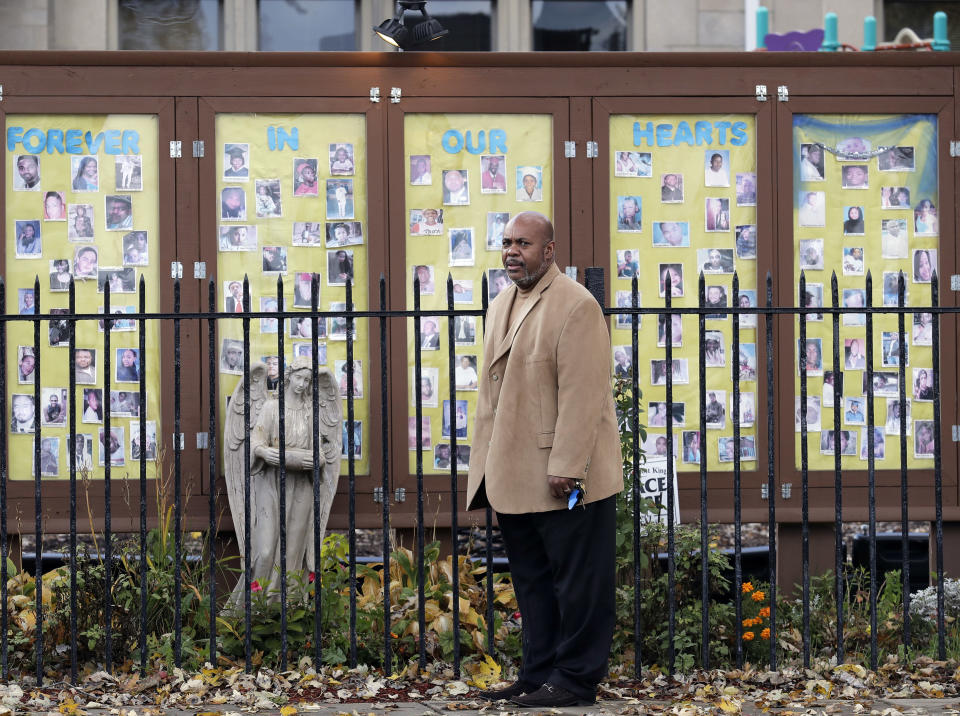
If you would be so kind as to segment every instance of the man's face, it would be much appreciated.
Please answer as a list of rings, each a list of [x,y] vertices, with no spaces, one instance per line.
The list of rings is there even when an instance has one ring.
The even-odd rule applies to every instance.
[[[110,224],[121,224],[126,220],[130,213],[130,206],[125,202],[118,200],[111,201],[110,213]]]
[[[668,174],[664,176],[664,185],[672,189],[676,188],[677,184],[677,176],[674,174]]]
[[[34,304],[34,295],[31,291],[27,291],[29,292],[24,293],[24,307],[32,307]]]
[[[624,219],[628,220],[633,218],[637,212],[637,206],[635,200],[631,198],[624,200],[622,204],[622,212]]]
[[[433,210],[428,210],[423,212],[423,216],[426,224],[429,225],[434,225],[437,223],[438,213]]]
[[[719,171],[722,166],[722,158],[718,155],[714,155],[711,159],[710,166],[713,171]]]
[[[242,350],[236,347],[229,347],[226,352],[226,360],[229,367],[234,368],[238,368],[242,361]]]
[[[816,345],[812,343],[808,343],[806,347],[806,357],[808,364],[814,364],[817,362],[818,354]]]
[[[666,438],[662,437],[657,437],[655,447],[657,455],[666,455],[667,445]]]
[[[432,334],[437,332],[436,324],[432,321],[424,321],[424,325],[423,329],[425,334]]]
[[[230,284],[230,290],[232,295],[236,300],[240,301],[242,291],[242,287],[240,283],[234,283]]]
[[[52,394],[49,398],[49,405],[52,407],[57,407],[59,404],[59,400],[58,396]]]
[[[241,206],[242,200],[242,192],[238,190],[228,190],[224,195],[224,202],[227,207],[232,210],[236,210]]]
[[[18,159],[17,164],[18,173],[25,184],[31,186],[38,180],[38,166],[36,158],[29,156],[23,156]]]
[[[716,250],[711,250],[709,256],[710,263],[712,268],[717,268],[721,267],[722,263],[722,256],[720,252]]]
[[[334,230],[336,240],[341,243],[345,241],[347,236],[347,231],[346,227],[342,225],[338,225]]]
[[[47,197],[46,197],[44,202],[45,208],[46,216],[53,218],[62,216],[62,203],[58,195],[52,195]]]
[[[808,160],[813,164],[819,164],[821,157],[821,152],[819,147],[811,147],[808,151]]]
[[[632,259],[632,255],[631,251],[625,251],[624,254],[624,262],[628,264],[631,263]]]
[[[735,444],[733,439],[727,439],[725,443],[725,454],[726,458],[732,460],[735,455]]]
[[[532,175],[524,175],[522,182],[524,190],[529,194],[532,195],[536,188],[537,182],[536,178]]]
[[[243,160],[242,155],[238,154],[231,155],[230,164],[234,171],[239,170],[243,165]]]
[[[88,368],[91,365],[92,359],[91,353],[86,350],[77,350],[75,354],[75,364],[77,368],[84,369]]]
[[[867,175],[863,167],[859,166],[850,166],[846,168],[846,178],[848,186],[861,186],[865,183]]]
[[[19,396],[14,400],[13,408],[14,416],[18,422],[24,423],[29,422],[33,419],[34,413],[34,408],[33,403],[27,396]]]
[[[544,275],[553,259],[555,242],[548,238],[545,228],[538,222],[526,215],[521,214],[510,221],[504,231],[502,246],[502,261],[509,278],[522,288],[533,286]]]
[[[78,273],[86,275],[92,274],[95,269],[97,257],[95,252],[91,250],[79,252],[77,259],[77,267]]]
[[[466,369],[470,368],[471,364],[469,359],[465,356],[461,358],[461,368]]]
[[[860,411],[859,402],[854,402],[852,403],[851,404],[851,411],[855,413]]]
[[[448,171],[444,176],[444,185],[450,193],[456,193],[463,187],[463,177],[459,171],[454,170],[452,171]]]
[[[422,176],[427,172],[427,168],[426,163],[423,159],[420,159],[415,162],[415,176]]]
[[[417,269],[417,275],[422,285],[429,283],[430,279],[430,273],[428,268],[424,266],[419,266]]]
[[[497,174],[499,167],[499,157],[490,157],[488,161],[488,168],[491,174]]]
[[[678,223],[674,222],[665,222],[661,224],[661,232],[666,242],[673,246],[678,246],[682,243],[683,237],[682,229]]]
[[[21,372],[25,377],[33,373],[35,362],[34,356],[29,354],[23,356],[20,363],[20,368]]]

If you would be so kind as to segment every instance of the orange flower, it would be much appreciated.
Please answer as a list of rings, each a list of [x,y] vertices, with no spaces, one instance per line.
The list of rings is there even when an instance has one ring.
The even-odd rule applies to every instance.
[[[770,629],[768,628],[764,628],[761,632],[761,638],[765,639],[769,639],[770,637]]]
[[[765,598],[765,593],[762,591],[755,591],[751,596],[752,600],[756,602],[762,602]]]
[[[755,621],[751,618],[747,618],[742,621],[742,625],[747,628],[752,627],[754,622]]]
[[[748,632],[744,632],[743,637],[742,637],[744,641],[750,641],[754,639],[755,637],[754,633],[751,631],[746,631]]]
[[[760,617],[769,618],[770,616],[771,611],[769,606],[760,609],[759,614]]]
[[[749,582],[744,582],[742,585],[742,592],[744,593],[748,593],[753,592],[754,588],[751,582],[747,581]]]

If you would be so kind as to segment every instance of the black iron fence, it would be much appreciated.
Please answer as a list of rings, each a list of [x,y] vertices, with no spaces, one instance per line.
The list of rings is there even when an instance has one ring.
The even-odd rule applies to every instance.
[[[732,315],[733,441],[732,474],[735,535],[733,591],[736,614],[736,661],[744,663],[742,609],[740,316],[762,316],[766,352],[766,387],[771,397],[766,409],[770,609],[769,664],[777,666],[776,538],[774,329],[779,317],[799,318],[799,346],[806,344],[808,316],[826,314],[832,318],[832,370],[842,377],[839,328],[844,313],[866,314],[866,326],[867,477],[869,490],[870,667],[878,667],[877,610],[878,593],[874,389],[873,322],[878,313],[898,316],[898,383],[900,406],[907,405],[905,316],[922,312],[932,315],[936,594],[937,653],[942,660],[946,652],[944,600],[940,376],[940,318],[958,310],[939,306],[938,276],[931,278],[931,306],[905,306],[904,276],[900,274],[896,306],[871,306],[872,278],[866,274],[866,307],[841,307],[836,276],[832,277],[830,306],[774,307],[772,281],[768,273],[763,306],[741,307],[738,277],[733,275],[731,307],[708,306],[701,273],[698,308],[673,307],[669,289],[660,307],[640,307],[637,279],[633,277],[631,306],[603,309],[630,325],[632,347],[631,406],[621,418],[630,435],[627,506],[633,506],[633,564],[640,565],[641,497],[639,475],[642,468],[638,331],[642,314],[654,315],[665,322],[664,343],[666,403],[672,405],[674,389],[672,315],[698,316],[700,436],[707,435],[706,317],[717,314]],[[243,373],[250,376],[251,321],[263,318],[284,320],[305,315],[302,311],[253,312],[245,279],[243,313],[218,313],[215,281],[209,283],[209,311],[193,313],[181,312],[179,280],[175,285],[172,313],[146,313],[145,284],[141,276],[138,313],[123,316],[136,322],[140,349],[140,406],[146,406],[145,339],[149,322],[172,322],[175,357],[173,371],[174,435],[181,434],[181,323],[207,321],[209,453],[209,530],[217,530],[218,421],[216,332],[218,320],[240,320],[243,328]],[[33,290],[36,313],[29,315],[6,314],[5,285],[0,284],[0,454],[8,456],[7,325],[16,322],[32,322],[35,365],[33,400],[35,417],[41,414],[41,326],[48,321],[64,321],[68,329],[70,386],[67,428],[71,437],[77,434],[75,335],[78,321],[103,321],[105,392],[110,389],[110,285],[105,284],[103,314],[77,314],[72,283],[67,314],[43,314],[38,279]],[[417,336],[425,313],[420,306],[418,280],[414,284],[413,310],[387,310],[385,277],[379,280],[379,308],[366,311],[352,310],[352,284],[346,283],[346,311],[320,311],[318,305],[319,281],[314,275],[309,315],[312,325],[312,378],[315,387],[319,376],[318,322],[330,318],[346,319],[346,385],[354,386],[354,326],[357,321],[377,322],[379,347],[382,452],[380,466],[384,496],[390,493],[390,426],[388,358],[388,321],[412,319]],[[811,638],[807,424],[808,368],[799,360],[802,497],[802,660],[809,665]],[[346,390],[349,521],[347,563],[349,592],[349,664],[357,665],[357,560],[356,556],[354,390]],[[419,666],[426,665],[424,473],[421,394],[416,390],[416,557]],[[42,562],[44,484],[41,478],[41,421],[35,418],[33,457],[36,556],[34,606],[37,679],[44,675],[44,588]],[[139,467],[139,668],[147,670],[147,421],[141,415]],[[844,660],[844,573],[842,539],[841,415],[835,408],[834,421],[836,651],[838,662]],[[174,440],[174,588],[173,659],[178,665],[182,658],[183,481],[181,460],[182,444]],[[246,380],[244,391],[244,533],[244,649],[246,669],[252,669],[252,594],[250,564],[250,384]],[[71,679],[78,678],[77,581],[77,450],[68,450],[70,491],[69,584]],[[102,602],[105,670],[114,669],[112,599],[111,459],[104,460],[104,597]],[[286,563],[284,390],[279,398],[280,574],[280,668],[287,668],[288,601]],[[668,668],[674,670],[676,524],[673,516],[677,498],[669,480],[666,499]],[[382,500],[383,552],[383,669],[391,674],[394,658],[391,629],[390,500]],[[899,424],[902,561],[903,585],[910,585],[907,411],[901,408]],[[493,515],[488,508],[485,518],[486,645],[494,644]],[[209,662],[217,663],[218,637],[217,611],[227,595],[217,593],[216,558],[211,548],[208,554]],[[3,679],[10,679],[8,563],[0,559],[0,653]],[[709,554],[707,479],[707,440],[700,440],[700,555]],[[710,666],[708,560],[702,559],[700,572],[702,666]],[[7,555],[9,545],[8,462],[0,459],[0,553]],[[634,665],[638,676],[645,659],[641,647],[641,569],[634,568]],[[455,308],[453,280],[447,279],[447,310],[429,310],[429,316],[485,316],[488,288],[483,278],[481,310]],[[323,662],[321,624],[323,605],[319,586],[313,596],[313,659]],[[462,488],[458,459],[449,460],[451,528],[458,530],[457,498]],[[319,535],[320,445],[313,441],[314,535]],[[459,678],[461,666],[460,608],[452,606],[453,670]],[[451,409],[456,405],[455,338],[451,319],[447,347]],[[603,269],[587,269],[586,285],[603,305],[605,293]],[[666,458],[669,466],[676,455],[673,410],[666,410]],[[911,648],[910,592],[904,586],[902,646]],[[414,383],[419,387],[422,371],[420,342],[414,342]],[[284,331],[276,331],[281,376],[284,370]],[[451,576],[452,595],[461,594],[456,556]],[[110,401],[104,401],[104,433],[110,434]],[[318,392],[313,390],[314,434],[318,434]],[[842,405],[843,381],[835,381],[835,405]],[[283,277],[277,280],[278,307],[284,306]],[[457,455],[457,430],[450,429],[451,455]],[[318,544],[314,573],[321,576],[321,552]],[[800,275],[800,295],[804,296],[805,278]]]

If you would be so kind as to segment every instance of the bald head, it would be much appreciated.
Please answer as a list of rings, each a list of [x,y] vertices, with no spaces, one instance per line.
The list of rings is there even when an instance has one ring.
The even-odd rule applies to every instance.
[[[514,216],[508,223],[504,230],[502,248],[502,261],[509,277],[522,289],[530,288],[544,275],[554,261],[554,250],[553,225],[545,216],[537,212],[525,211]]]

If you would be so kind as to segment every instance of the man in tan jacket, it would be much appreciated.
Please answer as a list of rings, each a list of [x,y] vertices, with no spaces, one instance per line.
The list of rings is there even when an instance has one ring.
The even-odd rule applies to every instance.
[[[620,446],[610,376],[610,339],[600,305],[586,289],[559,272],[554,262],[553,226],[541,213],[523,212],[511,219],[503,233],[502,261],[512,282],[489,306],[467,493],[468,509],[493,506],[505,541],[523,625],[522,664],[518,680],[509,687],[483,694],[492,699],[510,699],[522,706],[557,707],[594,703],[596,686],[605,675],[614,626],[615,495],[623,488]],[[568,499],[579,480],[585,488],[584,505],[568,509]]]

